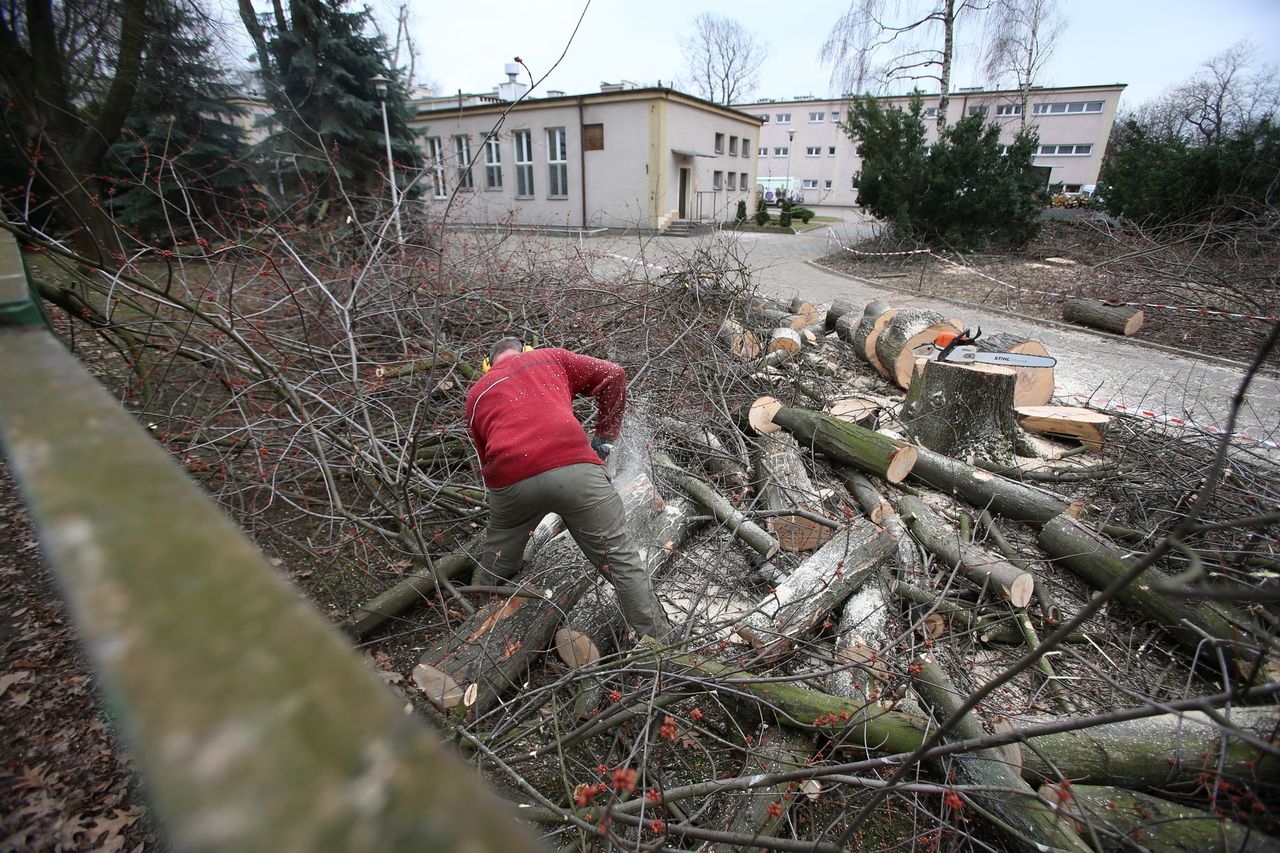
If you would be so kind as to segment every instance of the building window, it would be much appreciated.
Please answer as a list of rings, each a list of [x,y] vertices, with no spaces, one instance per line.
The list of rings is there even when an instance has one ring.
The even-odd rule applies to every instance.
[[[1033,115],[1041,115],[1078,114],[1101,113],[1103,108],[1103,102],[1099,101],[1089,102],[1070,102],[1038,103],[1033,106]]]
[[[977,115],[986,116],[988,111],[987,105],[968,106],[967,115],[970,116]]]
[[[718,170],[713,172],[713,189],[718,191],[723,189],[723,172]]]
[[[784,157],[789,155],[789,147],[775,147],[773,150],[773,157]]]
[[[531,131],[527,130],[518,130],[513,133],[515,144],[515,164],[517,180],[517,198],[533,198],[535,193],[534,182]]]
[[[804,179],[802,185],[802,189],[809,189],[816,190],[818,187],[818,181],[815,179]]]
[[[1091,155],[1092,148],[1092,144],[1079,144],[1075,145],[1040,145],[1038,153],[1041,156],[1086,156]]]
[[[453,136],[455,160],[457,167],[457,190],[469,190],[473,188],[472,173],[470,165],[471,157],[469,137],[465,135]]]
[[[735,136],[729,136],[729,150],[728,152],[730,156],[738,156],[738,145],[739,139]]]
[[[836,156],[836,147],[831,145],[828,149],[828,156]]]
[[[447,198],[447,191],[444,168],[442,139],[438,137],[432,137],[427,140],[428,148],[428,157],[432,174],[433,192],[433,197],[437,199]]]
[[[825,112],[809,112],[809,123],[822,123],[825,119]]]
[[[744,157],[749,157],[749,152],[751,148],[750,139],[745,136],[742,140],[741,155]]]
[[[1019,104],[1004,104],[997,106],[996,113],[997,116],[1018,116],[1022,114],[1022,106]]]
[[[748,173],[740,173],[740,188],[743,190],[747,190],[749,186]]]
[[[806,156],[811,157],[817,157],[821,155],[821,146],[811,146],[806,148]]]
[[[833,186],[833,181],[829,179],[824,181],[824,188],[827,190],[831,190]]]
[[[587,124],[583,126],[583,148],[587,151],[591,151],[604,150],[604,135],[603,124]]]
[[[550,198],[567,198],[568,194],[567,181],[567,157],[565,128],[547,128],[547,152],[549,175],[549,182],[548,193]]]
[[[781,123],[791,123],[792,120],[791,113],[782,113],[776,114],[776,122]]]
[[[714,147],[715,153],[723,154],[725,150],[725,134],[721,133],[715,133],[715,143]]]
[[[758,156],[763,157],[768,156],[769,151],[768,147],[762,147],[758,149]]]
[[[1077,194],[1081,192],[1082,186],[1081,184],[1064,184],[1064,192],[1068,194]]]
[[[727,172],[727,189],[730,191],[736,191],[736,173],[732,172]]]
[[[924,110],[924,114],[926,118],[936,118],[938,114],[938,107],[930,107]]]
[[[485,172],[486,190],[502,190],[502,178],[500,144],[497,135],[491,135],[486,139],[485,148]]]

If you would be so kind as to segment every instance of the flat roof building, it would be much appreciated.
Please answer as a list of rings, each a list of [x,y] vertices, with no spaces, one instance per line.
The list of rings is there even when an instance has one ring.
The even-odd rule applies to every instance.
[[[855,177],[862,167],[855,142],[839,127],[847,117],[849,98],[800,97],[784,100],[762,99],[736,108],[754,114],[763,123],[757,148],[757,173],[763,184],[772,188],[790,181],[793,193],[798,188],[806,204],[852,205],[856,203]],[[1067,192],[1079,192],[1083,185],[1096,184],[1123,84],[1076,87],[1035,87],[1030,91],[1028,125],[1039,130],[1039,146],[1033,163],[1048,170],[1050,184],[1063,183]],[[950,122],[979,111],[1002,126],[1002,141],[1011,142],[1022,124],[1022,99],[1020,90],[988,90],[972,86],[951,92],[948,113]],[[936,140],[937,94],[921,94],[929,143]],[[883,106],[908,107],[910,95],[879,98]]]

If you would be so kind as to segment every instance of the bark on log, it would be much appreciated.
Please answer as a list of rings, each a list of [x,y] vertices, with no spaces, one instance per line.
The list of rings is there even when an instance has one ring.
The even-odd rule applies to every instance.
[[[520,595],[495,598],[424,652],[414,678],[421,684],[428,677],[442,673],[463,691],[461,696],[426,694],[444,709],[460,704],[466,707],[466,717],[470,722],[494,706],[503,691],[517,685],[529,659],[546,648],[560,619],[592,585],[594,569],[566,531],[539,551],[533,563],[516,576],[523,581]],[[649,479],[641,474],[619,488],[630,525],[633,529],[655,514],[660,498]]]
[[[1015,412],[1018,422],[1024,429],[1038,433],[1076,438],[1092,452],[1100,452],[1104,443],[1106,428],[1112,419],[1106,415],[1086,408],[1063,406],[1027,406],[1016,404]]]
[[[821,515],[821,503],[816,490],[806,471],[799,447],[794,437],[783,432],[758,437],[755,462],[756,486],[762,508],[770,512],[779,513],[793,509],[801,509]],[[767,524],[783,550],[794,552],[815,550],[832,538],[833,528],[801,515],[772,515]]]
[[[1117,601],[1160,625],[1181,646],[1215,667],[1213,650],[1204,647],[1204,635],[1221,641],[1219,647],[1233,668],[1256,659],[1256,650],[1242,644],[1244,630],[1235,625],[1248,625],[1249,621],[1241,614],[1213,602],[1198,601],[1192,604],[1166,591],[1170,581],[1168,576],[1152,567],[1117,595]],[[1058,564],[1064,566],[1099,591],[1130,569],[1130,564],[1125,555],[1103,536],[1071,516],[1061,515],[1046,522],[1037,542]]]
[[[901,482],[911,471],[917,459],[916,448],[830,416],[809,410],[783,407],[771,417],[774,424],[785,428],[798,438],[802,444],[811,446],[838,462],[860,468],[894,483]]]
[[[841,299],[837,299],[832,302],[827,311],[825,317],[825,324],[828,332],[835,331],[837,322],[841,317],[852,314],[857,319],[856,308],[852,303]]]
[[[1071,508],[1071,502],[1057,494],[980,469],[962,461],[919,447],[916,463],[912,470],[912,477],[945,493],[955,495],[977,509],[985,509],[1010,520],[1042,524]]]
[[[826,325],[826,314],[811,303],[798,296],[793,297],[788,306],[790,312],[805,318],[805,326]]]
[[[1156,853],[1280,853],[1280,841],[1208,811],[1154,796],[1110,786],[1072,785],[1067,788],[1048,783],[1040,787],[1040,796],[1056,808],[1060,821],[1086,837],[1098,839],[1102,853],[1127,853],[1136,849],[1150,850]]]
[[[825,686],[829,694],[867,702],[875,680],[888,680],[889,672],[883,661],[882,653],[888,639],[886,631],[889,598],[885,576],[886,572],[882,569],[874,573],[862,588],[849,597],[842,608],[836,631],[834,654],[837,664],[848,667],[831,673],[827,678]]]
[[[739,775],[756,774],[770,774],[800,769],[808,765],[815,751],[814,739],[811,734],[777,725],[766,724],[754,743],[743,745],[748,756],[747,764]],[[785,812],[797,795],[791,784],[783,782],[773,786],[754,788],[734,795],[736,808],[728,831],[765,839],[773,837],[781,826],[785,826]],[[767,848],[733,845],[717,845],[714,849],[718,851],[744,853],[764,853]],[[770,813],[770,807],[776,804],[783,810],[777,815]]]
[[[878,339],[887,325],[898,315],[898,309],[889,309],[878,315],[872,322],[863,343],[863,355],[865,360],[883,376],[887,377],[884,367],[877,359],[876,350]]]
[[[1055,384],[1054,368],[1018,367],[1017,372],[1017,380],[1014,394],[1015,406],[1038,406],[1047,404],[1052,397]],[[975,343],[979,351],[1049,356],[1048,350],[1040,341],[1022,338],[1006,333],[983,334]]]
[[[736,631],[762,650],[766,659],[774,660],[790,649],[796,639],[806,634],[822,621],[825,615],[861,586],[893,552],[896,544],[891,534],[863,519],[859,519],[837,533],[831,540],[807,559],[772,590],[740,624]]]
[[[894,595],[925,608],[943,620],[941,632],[934,631],[921,620],[914,627],[926,636],[935,639],[948,634],[947,623],[951,634],[972,632],[977,640],[983,643],[1020,644],[1025,640],[1022,633],[1012,621],[982,614],[977,605],[937,594],[930,590],[908,583],[896,581],[891,586]]]
[[[899,310],[882,329],[874,344],[875,362],[882,375],[904,388],[911,382],[911,366],[915,360],[908,350],[905,356],[906,374],[901,382],[898,378],[898,361],[903,352],[905,342],[930,328],[940,327],[926,338],[930,341],[942,330],[954,332],[959,330],[952,327],[940,313],[927,309],[908,308]]]
[[[925,447],[947,456],[960,459],[978,458],[1004,464],[1011,463],[1018,450],[1025,446],[1014,412],[1015,371],[1011,368],[991,365],[966,366],[935,361],[923,361],[907,393],[901,417],[911,434]]]
[[[695,451],[711,474],[718,477],[731,487],[740,488],[750,483],[750,476],[745,462],[734,453],[728,450],[711,429],[688,422],[664,417],[658,419],[658,425],[661,432],[677,437]]]
[[[1063,317],[1066,322],[1077,324],[1126,336],[1136,333],[1144,323],[1144,314],[1142,310],[1127,306],[1110,305],[1094,299],[1077,298],[1068,300],[1063,307]]]
[[[716,337],[733,356],[745,360],[751,360],[756,358],[760,355],[761,349],[759,341],[755,333],[748,330],[735,320],[731,318],[726,318],[718,329]]]
[[[358,639],[362,639],[416,603],[427,600],[435,593],[440,579],[449,579],[471,568],[483,548],[483,533],[472,538],[455,552],[434,561],[430,567],[415,571],[381,594],[362,605],[347,623],[348,630]]]
[[[915,496],[903,496],[897,502],[899,513],[916,538],[925,548],[940,558],[946,567],[957,569],[972,582],[981,587],[989,588],[1016,607],[1026,607],[1034,592],[1034,575],[1017,568],[1000,557],[974,544],[964,541],[954,529],[944,524]]]
[[[923,562],[918,548],[908,529],[896,510],[864,475],[847,468],[841,468],[837,474],[872,522],[884,527],[897,539],[896,558],[899,577],[910,579],[924,574]]]
[[[890,309],[889,304],[882,300],[873,300],[866,305],[861,315],[856,317],[852,311],[837,321],[837,333],[839,337],[852,345],[856,358],[868,362],[866,342],[878,317]]]
[[[770,341],[766,348],[767,352],[771,353],[781,349],[793,354],[799,351],[802,346],[802,337],[800,332],[791,328],[774,328],[770,334]]]
[[[654,461],[668,473],[677,485],[699,504],[704,507],[732,534],[767,559],[778,552],[779,544],[776,539],[749,519],[731,503],[708,485],[679,468],[666,454],[656,454]]]
[[[1055,848],[1086,853],[1091,850],[1071,827],[1062,825],[1052,809],[1039,800],[1035,792],[997,750],[985,749],[942,760],[944,778],[948,778],[947,765],[953,768],[957,779],[967,785],[987,787],[989,791],[972,792],[967,795],[1015,831],[1006,833],[1013,846],[1034,853],[1041,853],[1046,843]],[[953,717],[963,703],[963,697],[931,655],[923,655],[914,662],[920,668],[914,679],[915,689],[940,722]],[[971,711],[962,716],[947,739],[951,741],[985,737],[986,733],[976,716]]]

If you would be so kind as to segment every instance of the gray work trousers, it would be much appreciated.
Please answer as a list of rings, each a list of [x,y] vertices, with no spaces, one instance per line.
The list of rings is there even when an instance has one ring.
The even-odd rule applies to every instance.
[[[534,528],[549,513],[558,513],[585,556],[615,587],[624,617],[638,635],[664,639],[671,628],[636,548],[626,530],[623,503],[601,465],[582,463],[552,469],[503,488],[488,489],[489,521],[481,564],[474,572],[473,584],[510,579],[520,569],[524,549]]]

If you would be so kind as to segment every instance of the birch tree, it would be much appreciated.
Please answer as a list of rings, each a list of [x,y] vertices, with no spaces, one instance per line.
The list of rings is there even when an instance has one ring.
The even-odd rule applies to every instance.
[[[1000,86],[1011,78],[1019,93],[1021,108],[1021,126],[1025,128],[1028,119],[1030,92],[1050,59],[1067,22],[1058,11],[1057,0],[999,0],[986,19],[984,70],[990,82]]]
[[[687,73],[696,93],[708,100],[728,105],[752,93],[757,85],[759,71],[769,54],[769,47],[735,20],[711,13],[703,13],[694,18],[694,33],[681,41],[681,49],[686,61]]]

